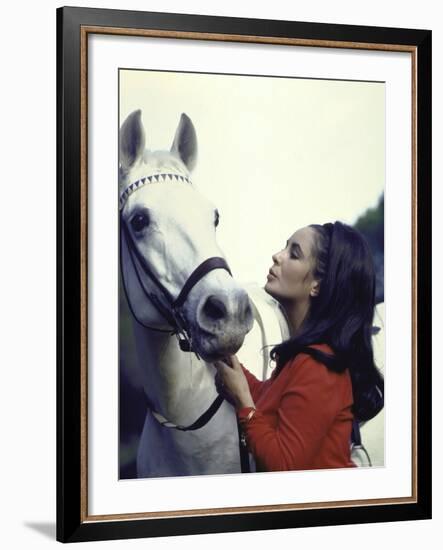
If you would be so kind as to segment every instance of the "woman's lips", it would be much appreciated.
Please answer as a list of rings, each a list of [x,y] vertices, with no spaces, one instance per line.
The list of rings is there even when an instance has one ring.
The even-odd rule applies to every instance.
[[[270,269],[267,276],[267,279],[270,280],[277,278],[277,277],[274,272]]]

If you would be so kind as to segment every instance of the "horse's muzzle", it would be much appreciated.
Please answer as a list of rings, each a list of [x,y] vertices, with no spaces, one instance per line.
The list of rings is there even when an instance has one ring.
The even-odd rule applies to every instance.
[[[210,356],[212,360],[236,353],[241,346],[247,333],[251,330],[253,323],[253,314],[247,293],[241,289],[229,292],[220,292],[207,295],[202,298],[197,309],[196,324],[193,328],[193,341],[197,346],[203,358]]]

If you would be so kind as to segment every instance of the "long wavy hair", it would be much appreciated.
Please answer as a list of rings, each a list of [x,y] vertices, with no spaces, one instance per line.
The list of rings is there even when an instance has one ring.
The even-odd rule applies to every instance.
[[[384,407],[384,379],[374,363],[372,344],[373,320],[375,301],[375,272],[371,253],[368,244],[360,233],[351,227],[338,222],[310,226],[316,233],[313,253],[315,264],[313,271],[314,278],[320,282],[318,295],[311,298],[309,312],[298,332],[294,337],[274,347],[271,352],[271,356],[277,363],[275,374],[277,376],[286,363],[300,353],[307,353],[333,371],[342,372],[349,368],[352,384],[354,401],[353,410],[355,417],[360,421],[370,420]],[[314,344],[329,344],[334,354],[328,354],[311,347]]]

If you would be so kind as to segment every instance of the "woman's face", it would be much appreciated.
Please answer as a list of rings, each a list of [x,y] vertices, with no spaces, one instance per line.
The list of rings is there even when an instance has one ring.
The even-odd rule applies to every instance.
[[[314,245],[316,234],[314,229],[310,227],[305,227],[295,232],[288,240],[284,249],[272,256],[273,264],[267,276],[267,282],[264,289],[275,298],[285,302],[304,302],[309,300],[310,296],[315,296],[318,292],[319,286],[318,282],[314,280],[313,273],[315,265],[315,259],[313,255]]]

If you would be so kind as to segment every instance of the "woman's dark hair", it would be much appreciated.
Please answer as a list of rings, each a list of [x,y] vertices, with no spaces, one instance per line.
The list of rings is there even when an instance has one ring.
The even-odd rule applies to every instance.
[[[354,414],[359,421],[371,420],[384,406],[384,379],[374,363],[371,338],[375,299],[375,273],[371,252],[363,236],[356,230],[338,221],[321,225],[311,225],[316,234],[313,252],[315,261],[314,276],[320,283],[318,295],[311,300],[309,313],[296,336],[274,347],[270,356],[277,361],[275,377],[287,362],[300,353],[307,353],[333,371],[342,372],[349,367],[352,382],[354,401]],[[334,355],[325,353],[309,346],[326,343],[333,349]]]

